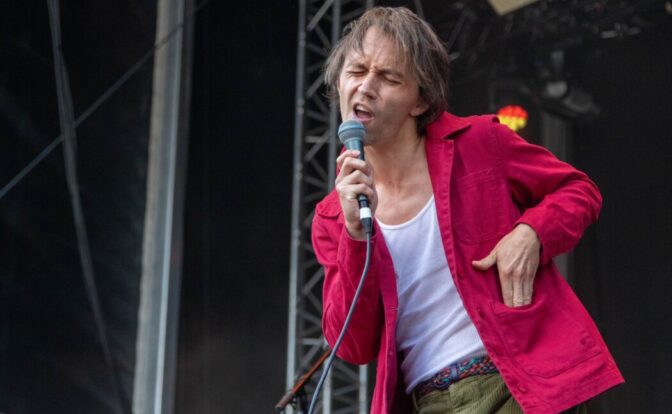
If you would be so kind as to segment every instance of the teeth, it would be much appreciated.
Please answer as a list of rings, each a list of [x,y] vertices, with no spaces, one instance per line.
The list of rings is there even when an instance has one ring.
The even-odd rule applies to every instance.
[[[371,113],[368,111],[362,108],[360,105],[356,105],[354,108],[355,113],[358,114],[370,115]]]

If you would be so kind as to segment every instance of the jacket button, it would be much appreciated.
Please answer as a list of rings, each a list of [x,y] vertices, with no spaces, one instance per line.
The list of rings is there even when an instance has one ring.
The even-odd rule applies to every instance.
[[[495,355],[500,356],[502,355],[501,349],[498,347],[494,347],[493,350],[495,354]]]
[[[479,307],[478,309],[477,307],[477,312],[481,319],[484,319],[485,318],[483,310]]]
[[[524,386],[525,385],[519,384],[517,387],[520,392],[523,393],[527,393],[528,389]]]

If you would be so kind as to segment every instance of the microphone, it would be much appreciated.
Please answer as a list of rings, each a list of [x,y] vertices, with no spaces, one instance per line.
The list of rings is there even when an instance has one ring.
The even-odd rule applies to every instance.
[[[357,120],[348,120],[339,125],[338,134],[340,140],[347,150],[359,150],[359,159],[364,160],[364,156],[363,143],[366,131],[362,123]],[[367,234],[371,234],[372,230],[372,213],[369,207],[369,201],[365,195],[359,194],[357,198],[359,206],[360,220]]]

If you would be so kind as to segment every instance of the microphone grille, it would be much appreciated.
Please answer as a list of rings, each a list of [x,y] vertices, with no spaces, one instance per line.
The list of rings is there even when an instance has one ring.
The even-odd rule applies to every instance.
[[[357,120],[352,119],[344,121],[339,127],[338,132],[339,139],[344,144],[347,140],[358,137],[359,139],[363,140],[366,132],[364,127],[362,123]]]

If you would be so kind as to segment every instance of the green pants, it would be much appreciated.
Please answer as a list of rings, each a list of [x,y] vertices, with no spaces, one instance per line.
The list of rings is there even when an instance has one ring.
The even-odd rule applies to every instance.
[[[414,414],[523,414],[522,410],[509,391],[499,374],[489,374],[469,377],[455,383],[445,390],[432,392],[418,399],[413,394]],[[587,410],[584,403],[565,412],[571,414],[586,414]]]

